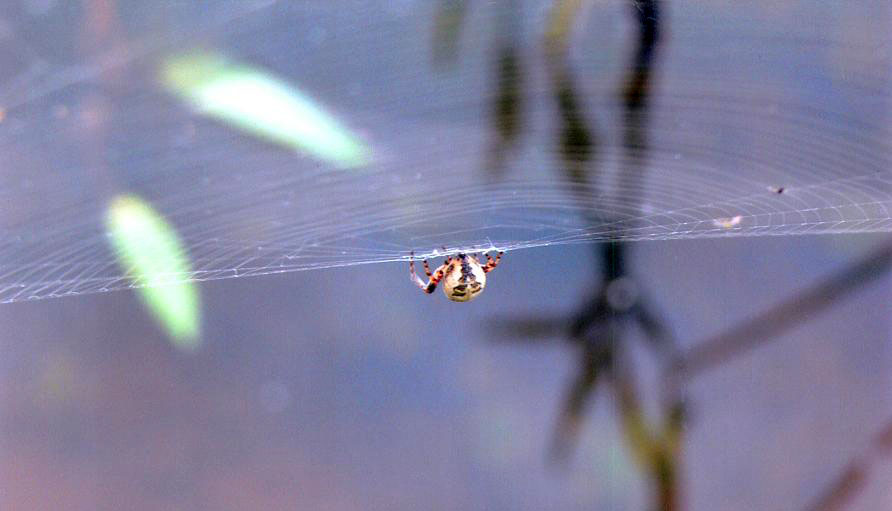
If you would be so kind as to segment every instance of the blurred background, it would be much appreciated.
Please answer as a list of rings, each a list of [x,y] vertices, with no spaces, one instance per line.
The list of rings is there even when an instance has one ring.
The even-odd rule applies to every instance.
[[[772,2],[576,0],[325,2],[227,1],[184,2],[9,0],[0,14],[0,509],[439,509],[892,510],[892,287],[891,7],[885,1]],[[506,250],[483,295],[466,305],[423,293],[408,279],[410,250],[439,266],[443,254]]]

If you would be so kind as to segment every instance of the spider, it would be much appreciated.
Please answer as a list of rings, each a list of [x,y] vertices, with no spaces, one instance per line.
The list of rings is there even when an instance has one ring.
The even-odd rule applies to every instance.
[[[440,281],[444,281],[443,290],[448,299],[458,302],[466,302],[472,300],[482,292],[486,284],[486,274],[493,270],[499,263],[503,252],[499,251],[495,259],[486,253],[487,263],[482,265],[477,256],[460,253],[454,258],[448,255],[445,261],[432,275],[427,259],[423,260],[424,269],[429,279],[426,284],[416,273],[414,262],[414,252],[411,253],[410,266],[410,276],[412,281],[428,294],[433,293]]]

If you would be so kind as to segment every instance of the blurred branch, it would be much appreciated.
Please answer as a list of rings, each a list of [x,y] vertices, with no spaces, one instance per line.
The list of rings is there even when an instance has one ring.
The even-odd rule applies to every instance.
[[[525,74],[519,50],[520,29],[518,25],[517,7],[514,0],[503,0],[497,13],[495,60],[494,64],[496,75],[494,102],[491,114],[492,129],[493,135],[485,168],[494,180],[502,179],[505,169],[505,164],[509,151],[515,147],[525,122],[524,113],[525,93],[524,95]]]
[[[510,317],[496,318],[488,322],[488,327],[495,336],[501,341],[538,343],[540,339],[551,337],[566,337],[571,320],[565,316],[541,316],[532,318],[516,318]]]
[[[550,13],[545,36],[545,46],[548,53],[554,56],[561,56],[565,55],[574,22],[579,19],[579,12],[584,6],[587,0],[555,0]]]
[[[634,380],[634,372],[630,366],[631,360],[623,360],[613,365],[613,381],[619,407],[619,414],[625,439],[634,459],[656,487],[654,498],[654,511],[674,511],[680,508],[680,498],[678,488],[678,479],[684,418],[683,397],[679,389],[665,405],[661,413],[661,420],[649,421],[642,408]]]
[[[886,243],[873,251],[861,260],[822,281],[803,292],[771,308],[762,314],[742,322],[716,337],[700,343],[689,349],[678,364],[678,369],[682,370],[688,379],[697,374],[722,364],[735,357],[769,341],[776,336],[829,306],[847,294],[852,292],[864,284],[877,278],[892,268],[892,243]]]
[[[892,243],[884,243],[860,260],[830,276],[823,281],[753,318],[744,321],[725,332],[690,349],[677,365],[683,378],[689,379],[704,371],[722,364],[775,338],[784,331],[804,321],[865,284],[878,278],[892,268]],[[892,454],[892,423],[889,423],[872,441],[866,452],[852,460],[838,477],[822,492],[816,502],[806,509],[810,511],[837,511],[865,486],[868,474],[879,456]]]
[[[565,460],[578,435],[587,404],[602,382],[610,383],[615,394],[624,438],[633,458],[655,486],[654,507],[658,510],[679,510],[678,481],[684,418],[684,381],[759,346],[809,318],[865,284],[878,278],[892,267],[892,242],[881,246],[862,259],[762,313],[733,326],[728,330],[679,354],[668,329],[634,287],[630,288],[623,256],[625,244],[609,243],[602,255],[604,287],[572,317],[553,315],[496,321],[489,324],[501,337],[528,342],[563,337],[579,347],[579,371],[568,387],[556,429],[552,453],[557,461]],[[555,0],[550,11],[544,42],[549,77],[561,122],[558,153],[567,179],[588,196],[595,196],[596,170],[592,168],[598,152],[598,139],[575,87],[567,52],[573,28],[588,0]],[[620,190],[639,190],[649,144],[647,135],[648,103],[652,90],[652,64],[660,36],[660,4],[659,0],[630,1],[639,29],[636,50],[621,91],[623,107],[623,146],[629,162],[620,172]],[[630,360],[625,360],[624,328],[628,321],[638,324],[665,366],[660,416],[651,420],[642,409]],[[498,91],[494,113],[496,140],[493,162],[502,162],[502,152],[514,142],[519,128],[519,80],[522,75],[515,45],[505,45],[497,55]],[[852,462],[811,510],[833,511],[863,485],[873,459],[864,455]],[[874,451],[892,451],[892,424],[880,434],[872,445]],[[635,196],[621,198],[629,206],[638,202]]]
[[[458,47],[461,29],[467,14],[467,0],[441,0],[437,3],[434,21],[432,48],[432,59],[435,64],[441,66],[452,66],[458,58]]]
[[[806,508],[810,511],[835,511],[843,509],[843,505],[857,492],[863,488],[866,482],[868,473],[881,457],[892,455],[892,422],[889,422],[874,438],[865,451],[851,461],[840,475],[835,479],[812,505]]]
[[[642,412],[628,367],[619,367],[615,359],[620,342],[604,342],[613,333],[610,324],[630,314],[645,331],[649,340],[657,341],[668,335],[660,320],[644,309],[642,302],[622,312],[611,307],[603,294],[598,294],[573,317],[547,316],[500,321],[494,325],[497,333],[505,337],[530,341],[552,337],[566,337],[581,348],[581,368],[568,391],[556,431],[553,454],[556,461],[565,459],[578,433],[588,397],[594,394],[603,372],[615,389],[625,439],[634,458],[655,485],[656,509],[671,510],[678,509],[678,475],[684,412],[680,395],[682,383],[673,379],[689,379],[769,341],[784,331],[804,321],[865,284],[878,278],[892,267],[892,242],[878,247],[856,262],[764,313],[742,322],[728,331],[691,348],[667,374],[666,385],[671,398],[665,401],[662,421],[649,421]],[[813,511],[836,511],[863,487],[877,454],[892,455],[892,423],[876,436],[867,453],[855,459],[808,510]],[[664,356],[675,357],[670,339]]]
[[[569,459],[570,453],[576,442],[590,396],[594,394],[599,383],[603,380],[602,373],[610,366],[612,353],[607,349],[594,350],[586,349],[581,358],[579,371],[569,389],[556,426],[552,446],[551,455],[553,462],[562,463]]]

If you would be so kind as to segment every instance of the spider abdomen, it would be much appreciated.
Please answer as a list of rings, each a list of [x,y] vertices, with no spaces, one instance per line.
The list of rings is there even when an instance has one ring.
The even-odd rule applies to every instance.
[[[458,258],[452,261],[445,272],[443,290],[448,299],[459,302],[466,302],[472,300],[482,292],[486,283],[486,274],[476,258],[460,254]]]

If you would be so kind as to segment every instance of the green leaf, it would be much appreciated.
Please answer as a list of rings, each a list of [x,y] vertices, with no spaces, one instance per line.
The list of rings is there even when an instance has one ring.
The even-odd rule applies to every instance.
[[[186,54],[168,58],[162,64],[161,81],[168,90],[190,103],[197,111],[220,120],[263,139],[295,149],[342,168],[362,167],[369,163],[371,150],[308,95],[269,73],[230,61],[221,56],[204,54]]]
[[[108,208],[106,219],[109,238],[120,264],[137,285],[145,304],[156,319],[165,329],[176,348],[192,352],[200,346],[200,322],[199,297],[194,283],[188,280],[191,272],[190,263],[176,232],[159,213],[143,200],[133,195],[122,195],[113,199]]]

